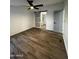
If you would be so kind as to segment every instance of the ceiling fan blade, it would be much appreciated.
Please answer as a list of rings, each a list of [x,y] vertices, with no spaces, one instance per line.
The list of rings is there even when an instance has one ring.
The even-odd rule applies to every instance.
[[[34,5],[32,3],[34,2],[31,0],[27,0],[27,1],[31,7],[32,6]]]
[[[34,7],[34,9],[38,9],[40,8]]]
[[[35,7],[42,7],[44,5],[42,4],[38,5],[33,6]]]

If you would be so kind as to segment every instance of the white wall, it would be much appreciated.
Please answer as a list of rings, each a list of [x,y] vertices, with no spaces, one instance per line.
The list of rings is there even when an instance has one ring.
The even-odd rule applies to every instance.
[[[35,26],[34,14],[30,11],[26,11],[28,10],[24,8],[26,7],[20,6],[11,6],[10,9],[10,35],[14,35],[15,34],[23,31]]]
[[[63,29],[64,29],[63,32],[64,40],[67,52],[68,52],[68,4],[66,0],[65,4],[64,13],[64,22],[63,26],[64,24]]]
[[[53,11],[49,11],[49,9],[46,16],[46,29],[49,30],[53,30],[54,26],[53,27],[54,23]]]
[[[54,11],[58,10],[62,10],[64,6],[64,3],[58,3],[58,4],[46,6],[43,8],[41,9],[43,10],[47,10],[46,21],[46,28],[47,30],[51,30],[54,31]]]

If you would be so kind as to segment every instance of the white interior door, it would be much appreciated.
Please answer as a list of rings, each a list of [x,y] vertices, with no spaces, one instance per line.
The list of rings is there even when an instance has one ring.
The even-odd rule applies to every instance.
[[[62,33],[63,21],[63,10],[61,11],[56,11],[54,14],[54,31]]]

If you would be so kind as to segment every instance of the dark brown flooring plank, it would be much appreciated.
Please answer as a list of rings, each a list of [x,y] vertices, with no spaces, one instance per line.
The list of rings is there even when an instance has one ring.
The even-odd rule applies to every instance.
[[[11,40],[17,47],[18,48],[24,53],[27,55],[27,59],[67,59],[67,55],[66,50],[64,44],[63,38],[61,34],[62,33],[53,32],[42,30],[38,28],[32,28],[26,31],[24,31],[15,35],[11,36]]]
[[[63,41],[60,42],[59,39],[54,38],[46,35],[42,36],[44,35],[34,35],[29,33],[27,34],[23,33],[26,37],[27,35],[31,37],[35,38],[39,41],[42,41],[40,40],[48,42],[49,44],[53,43],[54,45],[54,43],[60,47],[60,48],[64,48],[65,47]],[[59,46],[60,45],[62,46]]]
[[[27,43],[27,40],[25,40],[24,38],[21,37],[19,37],[19,41],[20,41],[20,39],[22,39],[21,42],[22,43],[22,40],[25,41],[23,42],[23,45],[25,45],[24,42],[26,42],[26,44],[29,44],[28,46],[32,44],[30,44],[32,42],[29,40],[28,42],[30,43]],[[33,48],[29,48],[29,47],[27,47],[27,49],[32,49],[30,50],[30,53],[34,54],[35,53],[36,55],[38,54],[36,54],[37,53],[37,50],[33,51],[34,50]],[[18,48],[23,48],[22,44],[19,44],[21,47]],[[26,48],[24,48],[25,50]],[[24,47],[26,47],[24,46]],[[37,56],[39,58],[38,56]],[[40,58],[42,58],[40,57]],[[36,48],[35,48],[36,49]],[[23,49],[22,50],[23,50]],[[28,51],[29,52],[29,51]],[[27,54],[27,53],[26,54]]]

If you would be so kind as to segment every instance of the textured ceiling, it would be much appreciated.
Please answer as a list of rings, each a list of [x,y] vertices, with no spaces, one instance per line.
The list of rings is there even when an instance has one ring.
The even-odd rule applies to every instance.
[[[34,5],[39,4],[49,5],[59,3],[63,2],[65,0],[34,0],[33,4],[36,4]],[[16,6],[20,6],[27,5],[28,6],[29,5],[27,1],[28,0],[10,0],[10,5]]]
[[[34,4],[40,4],[40,3],[45,5],[49,5],[59,3],[65,1],[63,0],[34,0]]]

